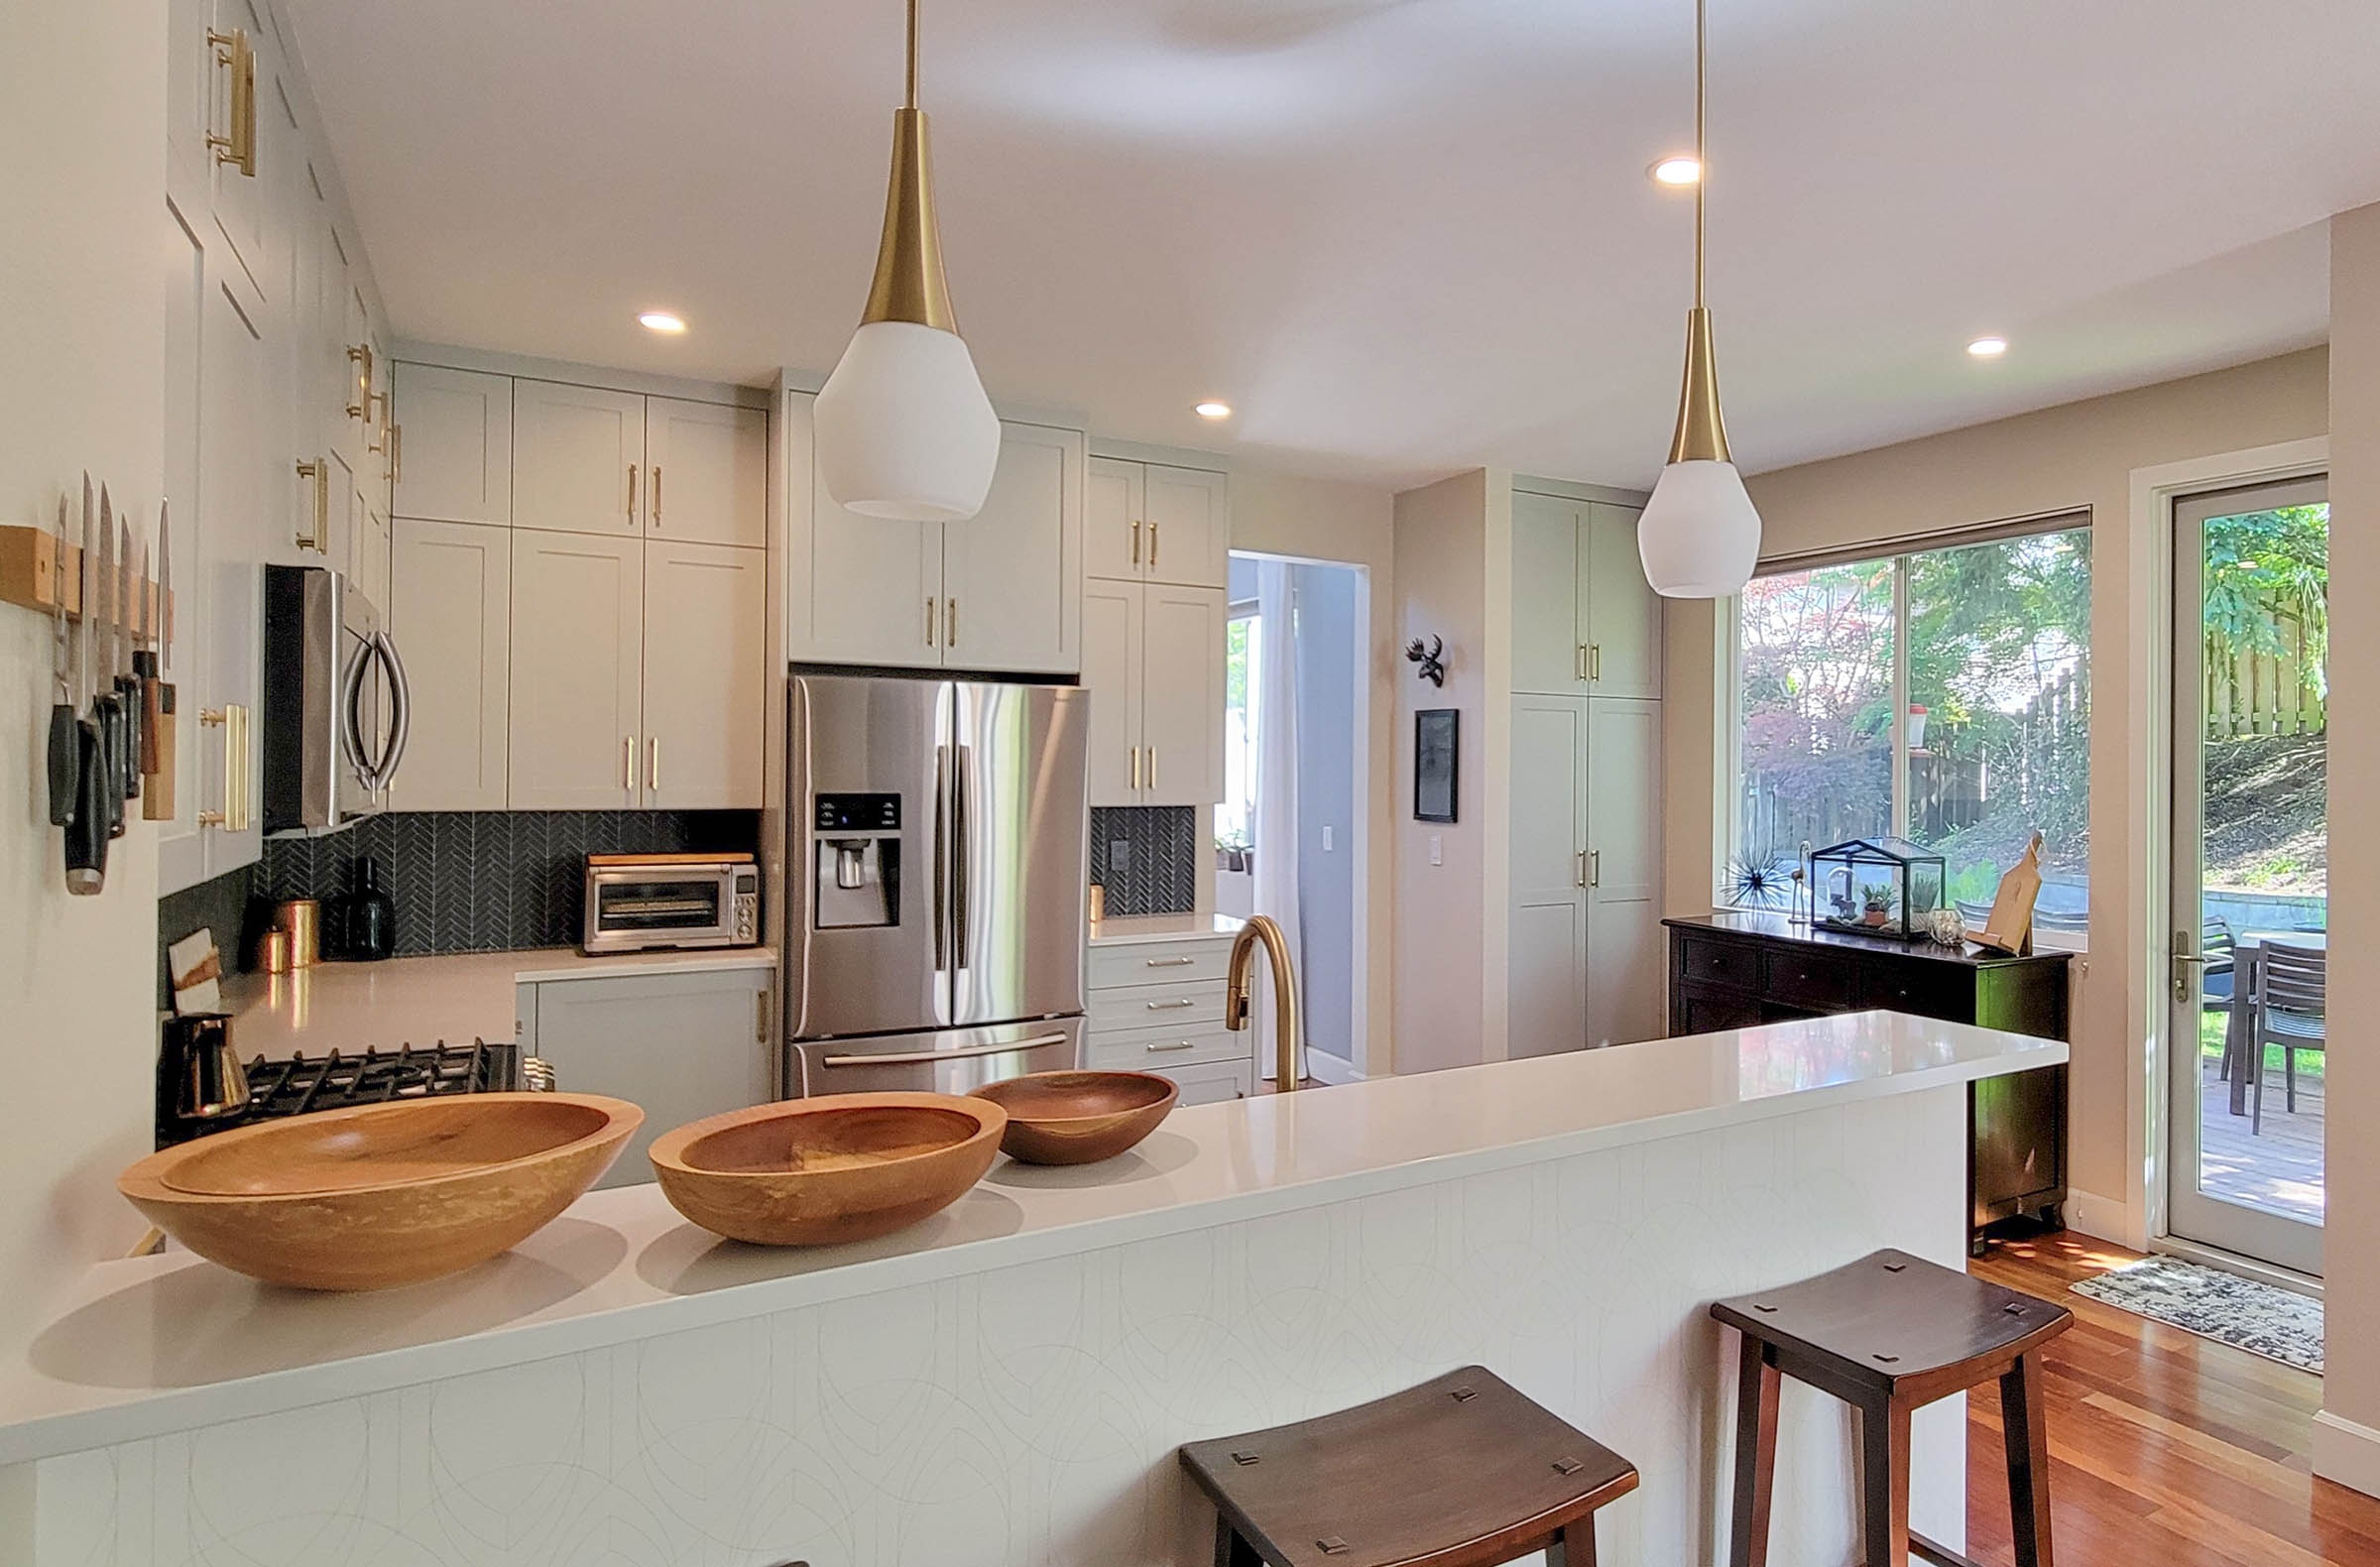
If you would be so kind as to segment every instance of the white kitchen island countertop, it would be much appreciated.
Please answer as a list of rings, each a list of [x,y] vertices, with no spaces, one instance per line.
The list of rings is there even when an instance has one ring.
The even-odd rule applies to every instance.
[[[1090,925],[1089,944],[1094,947],[1236,936],[1247,922],[1239,916],[1208,911],[1113,916]]]
[[[652,1184],[594,1192],[512,1253],[448,1279],[380,1294],[322,1295],[263,1286],[182,1252],[90,1266],[0,1370],[0,1466],[230,1421],[1147,1241],[1644,1144],[1719,1132],[1740,1143],[1758,1124],[2066,1062],[2066,1043],[1877,1011],[1183,1108],[1134,1151],[1098,1165],[1051,1169],[1001,1161],[970,1195],[919,1227],[875,1242],[812,1250],[765,1250],[720,1241],[680,1219]],[[1955,1249],[1965,1215],[1947,1190],[1930,1225],[1935,1250]],[[486,966],[510,980],[538,971],[535,954],[508,954]],[[1941,1099],[1909,1127],[1948,1125]]]

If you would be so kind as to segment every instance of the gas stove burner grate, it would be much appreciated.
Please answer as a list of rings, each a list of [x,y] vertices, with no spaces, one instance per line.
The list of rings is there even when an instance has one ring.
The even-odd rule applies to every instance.
[[[317,1111],[442,1095],[490,1091],[509,1087],[510,1053],[476,1039],[468,1045],[402,1046],[393,1052],[369,1048],[358,1056],[335,1051],[310,1059],[301,1052],[285,1061],[253,1060],[247,1069],[252,1100],[242,1120],[288,1117]]]

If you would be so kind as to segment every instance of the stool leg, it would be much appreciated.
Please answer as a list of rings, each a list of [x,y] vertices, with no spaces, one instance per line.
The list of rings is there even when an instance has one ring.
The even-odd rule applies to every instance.
[[[2043,1375],[2037,1353],[2023,1356],[2000,1379],[2003,1432],[2008,1473],[2015,1567],[2053,1567],[2048,1449]]]
[[[1218,1514],[1215,1544],[1215,1567],[1263,1567],[1262,1559],[1252,1545],[1240,1536],[1228,1517]]]
[[[1738,1397],[1730,1567],[1766,1567],[1780,1387],[1780,1375],[1759,1342],[1747,1335],[1740,1338]]]
[[[1544,1552],[1545,1567],[1596,1567],[1597,1561],[1594,1518],[1590,1515],[1559,1530]]]
[[[1909,1553],[1910,1409],[1889,1398],[1861,1405],[1863,1546],[1865,1567],[1908,1567]]]

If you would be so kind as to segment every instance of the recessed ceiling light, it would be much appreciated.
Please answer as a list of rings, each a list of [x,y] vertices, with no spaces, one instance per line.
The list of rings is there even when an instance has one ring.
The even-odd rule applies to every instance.
[[[1219,401],[1205,401],[1196,405],[1194,410],[1200,417],[1214,421],[1229,419],[1233,411],[1230,405]]]
[[[683,318],[671,312],[659,310],[650,310],[641,313],[638,318],[641,324],[653,331],[663,334],[680,334],[687,329]]]
[[[1965,351],[1971,356],[1979,358],[1995,358],[2005,353],[2009,345],[2005,338],[1987,335],[1971,340]]]
[[[1702,163],[1692,155],[1676,155],[1661,159],[1649,167],[1648,174],[1658,183],[1670,186],[1692,186],[1702,179]]]

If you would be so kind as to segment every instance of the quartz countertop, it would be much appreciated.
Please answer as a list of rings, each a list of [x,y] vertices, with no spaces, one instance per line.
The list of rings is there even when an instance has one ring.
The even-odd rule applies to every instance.
[[[2067,1061],[2066,1043],[1873,1011],[1178,1109],[1140,1146],[1109,1162],[1063,1169],[997,1162],[985,1181],[946,1211],[893,1237],[832,1248],[774,1251],[723,1242],[679,1219],[654,1184],[594,1192],[513,1252],[448,1279],[382,1293],[326,1295],[266,1287],[184,1253],[99,1263],[66,1284],[26,1345],[0,1358],[0,1466],[792,1309],[1393,1191],[1596,1150],[1780,1118],[1849,1101],[1911,1094]]]
[[[531,982],[774,968],[775,952],[764,946],[586,956],[568,948],[411,957],[368,963],[328,962],[279,975],[248,972],[223,981],[223,1007],[234,1016],[233,1039],[243,1057],[284,1057],[299,1049],[309,1054],[471,1040],[513,1041],[518,1035],[516,986]]]
[[[1113,916],[1090,925],[1089,945],[1095,947],[1216,937],[1235,937],[1248,921],[1233,915],[1204,911],[1199,912]]]

